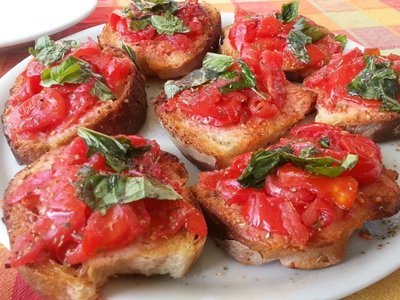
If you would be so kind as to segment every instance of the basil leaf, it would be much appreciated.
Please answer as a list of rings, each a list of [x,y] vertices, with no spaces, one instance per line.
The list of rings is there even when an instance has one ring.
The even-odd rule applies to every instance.
[[[304,148],[300,151],[299,156],[301,158],[306,158],[314,156],[320,152],[315,146],[311,145],[308,146]]]
[[[140,11],[158,12],[159,13],[168,11],[171,13],[176,12],[178,9],[178,4],[176,1],[172,0],[132,0],[133,3],[136,8]]]
[[[136,54],[133,49],[129,46],[123,43],[122,44],[122,49],[127,52],[128,56],[129,56],[135,65],[139,70],[141,70]]]
[[[307,23],[306,19],[305,18],[301,18],[295,23],[294,28],[294,30],[299,30],[303,32],[303,33],[311,38],[313,43],[318,41],[326,36],[328,33],[327,29],[323,28],[324,27],[317,26]]]
[[[138,147],[134,147],[131,143],[129,139],[122,137],[118,138],[114,138],[109,136],[83,127],[79,127],[77,132],[80,137],[82,137],[89,148],[89,155],[97,152],[101,154],[105,157],[107,165],[111,167],[114,171],[120,172],[129,168],[129,164],[132,157],[139,156],[148,151],[152,147],[149,145]]]
[[[201,85],[209,81],[218,77],[219,73],[209,69],[203,67],[203,68],[195,70],[185,76],[179,80],[168,80],[164,85],[164,90],[166,94],[168,99],[172,98],[179,92],[186,89],[196,87]]]
[[[329,149],[330,147],[330,138],[328,136],[324,135],[318,142],[320,146],[326,149]]]
[[[312,157],[317,153],[314,151],[310,151],[310,148],[302,153],[302,157],[293,155],[291,147],[287,145],[282,147],[270,150],[260,150],[252,154],[250,162],[238,179],[238,182],[245,187],[251,187],[262,188],[264,185],[266,176],[274,171],[278,167],[287,163],[291,163],[298,167],[302,168],[307,171],[320,175],[331,177],[337,177],[345,171],[354,167],[358,160],[358,156],[353,154],[348,154],[347,156],[342,162],[329,156],[319,157]]]
[[[54,67],[43,70],[41,74],[41,80],[40,84],[45,87],[49,87],[55,84],[73,83],[75,84],[88,82],[91,76],[86,70],[81,67],[80,60],[72,56],[70,56],[59,65]]]
[[[346,157],[339,166],[314,166],[311,164],[305,166],[305,170],[309,171],[310,172],[329,177],[337,177],[339,176],[346,170],[353,168],[358,161],[358,156],[353,154],[348,154]]]
[[[101,100],[101,101],[114,100],[115,98],[115,96],[113,92],[103,83],[99,80],[96,80],[94,85],[92,89],[91,90],[91,94],[95,96]]]
[[[390,69],[390,62],[386,61],[380,62],[375,62],[376,58],[372,56],[365,57],[366,65],[364,69],[355,77],[351,83],[347,85],[347,90],[350,95],[357,95],[365,99],[381,100],[382,104],[380,108],[381,111],[389,111],[400,112],[400,103],[398,100],[399,88],[398,79],[398,75],[394,70]]]
[[[114,174],[108,175],[104,175],[96,172],[92,169],[83,167],[78,176],[78,181],[76,184],[78,197],[84,201],[94,211],[99,211],[104,215],[111,206],[118,204],[124,204],[148,198],[163,200],[178,200],[182,198],[171,186],[146,176],[132,177],[122,176]]]
[[[240,74],[240,78],[239,81],[237,81],[231,82],[220,88],[219,89],[222,94],[225,94],[233,91],[242,90],[248,88],[250,88],[263,99],[266,100],[266,97],[261,93],[257,90],[256,86],[257,82],[255,76],[245,62],[241,60],[238,60],[239,65],[240,65],[242,70]]]
[[[34,48],[29,47],[29,53],[34,56],[37,60],[41,62],[46,66],[50,65],[63,58],[65,54],[73,48],[78,48],[81,44],[77,41],[61,41],[56,43],[48,36],[43,36],[36,41]]]
[[[133,19],[135,20],[131,20],[129,24],[129,28],[134,31],[137,31],[145,29],[150,24],[148,20],[149,19],[139,19],[137,20]]]
[[[299,1],[297,0],[286,4],[283,4],[281,8],[281,13],[277,15],[278,19],[279,19],[283,21],[283,23],[287,23],[292,21],[297,17],[298,13]]]
[[[156,30],[159,34],[172,35],[175,33],[185,33],[190,32],[190,28],[186,27],[181,19],[180,19],[168,12],[166,12],[165,15],[152,15],[149,19],[149,20],[151,24]]]
[[[347,43],[347,36],[345,35],[337,35],[334,37],[335,41],[341,42],[340,43],[342,44],[342,48],[346,48],[345,47]]]
[[[307,65],[310,61],[310,57],[305,47],[306,44],[308,44],[312,43],[312,38],[302,32],[303,31],[297,30],[291,30],[287,36],[287,44],[288,49],[292,52],[295,57]]]
[[[208,52],[205,56],[202,63],[205,68],[212,70],[216,72],[221,73],[227,71],[229,67],[233,65],[235,61],[233,57],[226,55],[219,54],[213,53]]]

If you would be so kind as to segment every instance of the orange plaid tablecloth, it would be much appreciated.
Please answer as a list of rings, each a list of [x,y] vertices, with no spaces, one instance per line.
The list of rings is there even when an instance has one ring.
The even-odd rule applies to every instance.
[[[300,13],[307,16],[319,24],[327,27],[338,34],[345,34],[351,39],[367,47],[376,47],[381,49],[383,53],[395,53],[400,54],[400,0],[301,0],[300,7]],[[0,300],[41,300],[13,269],[5,269],[4,265],[9,255],[7,250],[0,243],[0,283],[1,289]],[[400,269],[386,278],[371,286],[346,298],[346,300],[370,300],[374,299],[400,300]],[[99,0],[96,10],[87,18],[78,24],[54,36],[54,38],[60,38],[107,21],[109,13],[115,8],[124,6],[128,0]],[[227,0],[206,0],[221,11],[234,12],[234,4],[251,11],[255,11],[260,13],[280,9],[281,4],[290,0],[270,0],[266,2],[255,1],[249,2],[237,0],[232,3]],[[29,54],[25,49],[13,49],[12,51],[0,53],[0,77]]]

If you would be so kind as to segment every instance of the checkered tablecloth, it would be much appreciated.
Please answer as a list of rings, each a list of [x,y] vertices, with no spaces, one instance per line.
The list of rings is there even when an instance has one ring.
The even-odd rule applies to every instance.
[[[338,34],[345,34],[351,39],[369,48],[376,47],[381,49],[383,53],[395,53],[400,54],[400,0],[301,0],[300,13],[308,17]],[[12,269],[3,269],[9,255],[7,250],[0,245],[0,300],[37,300],[42,299],[35,294],[17,273]],[[373,300],[377,299],[400,300],[400,269],[390,276],[371,286],[346,298],[346,300]],[[99,0],[96,10],[87,18],[78,24],[52,37],[61,38],[84,29],[106,22],[110,13],[114,8],[124,6],[128,0]],[[281,4],[290,0],[272,0],[265,2],[256,1],[252,2],[247,2],[236,0],[230,2],[226,0],[207,0],[221,11],[234,12],[234,4],[251,11],[264,12],[280,9]],[[25,48],[0,53],[0,77],[28,55]]]

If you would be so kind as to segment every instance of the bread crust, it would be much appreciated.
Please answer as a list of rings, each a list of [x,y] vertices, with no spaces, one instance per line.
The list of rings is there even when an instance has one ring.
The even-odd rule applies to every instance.
[[[320,104],[317,104],[318,113],[314,121],[318,122],[325,123],[340,127],[347,131],[365,136],[371,139],[375,142],[382,142],[398,138],[400,137],[400,113],[392,112],[381,112],[376,109],[369,109],[366,107],[347,105],[338,106],[332,110],[327,109]]]
[[[161,123],[174,142],[183,154],[193,163],[202,170],[212,170],[227,167],[231,159],[240,154],[258,149],[269,145],[285,134],[289,129],[308,114],[312,110],[316,97],[314,93],[306,90],[300,86],[288,82],[286,89],[288,96],[286,106],[273,117],[268,119],[251,118],[247,123],[234,125],[229,127],[216,127],[200,124],[187,118],[178,111],[168,112],[163,112],[159,110],[160,106],[167,101],[166,96],[164,93],[159,96],[155,103],[155,108]]]
[[[19,164],[26,164],[31,163],[50,150],[68,143],[76,136],[77,128],[82,126],[96,130],[110,135],[117,134],[133,134],[137,132],[145,121],[147,108],[147,102],[145,88],[145,77],[135,69],[133,73],[127,77],[125,86],[117,100],[109,101],[99,102],[93,109],[81,117],[78,124],[74,124],[59,133],[53,131],[50,135],[45,138],[40,138],[33,140],[24,140],[16,138],[11,138],[8,122],[8,116],[12,109],[7,101],[2,119],[4,127],[4,133],[11,150]],[[126,55],[122,50],[114,48],[106,47],[103,51],[118,57],[126,57]],[[10,92],[12,95],[22,82],[22,77],[19,76]]]
[[[400,189],[396,182],[398,175],[396,171],[384,169],[376,182],[360,188],[354,206],[350,209],[351,218],[334,221],[331,225],[316,233],[304,247],[293,244],[287,236],[268,234],[247,224],[239,211],[233,206],[228,206],[216,191],[205,190],[198,184],[191,187],[196,199],[202,208],[208,224],[210,233],[216,240],[218,245],[226,251],[228,255],[240,263],[251,265],[259,265],[279,260],[285,267],[305,269],[319,269],[341,262],[349,239],[354,230],[362,226],[365,221],[392,216],[400,210]]]
[[[206,53],[217,49],[221,32],[221,19],[220,14],[216,9],[206,2],[202,2],[201,5],[210,18],[210,23],[206,30],[205,34],[200,37],[193,45],[195,53],[186,53],[182,52],[178,53],[171,52],[170,55],[160,56],[155,47],[145,49],[139,45],[127,42],[123,42],[133,49],[136,55],[142,71],[146,76],[155,76],[161,79],[170,79],[185,75],[195,69],[201,67],[202,61]],[[119,32],[112,30],[109,24],[106,24],[99,38],[100,45],[104,46],[106,45],[121,48],[123,40]]]
[[[181,278],[198,258],[202,251],[206,239],[183,230],[172,238],[150,241],[142,237],[136,240],[129,246],[97,254],[87,262],[76,268],[61,265],[52,260],[19,267],[18,271],[27,282],[31,286],[43,296],[50,299],[98,299],[98,288],[105,284],[110,278],[124,274],[142,274],[147,276],[159,274],[168,274],[175,278]],[[63,147],[61,147],[44,155],[38,160],[21,171],[12,179],[7,188],[5,193],[4,220],[12,246],[18,236],[26,232],[26,228],[35,221],[36,216],[21,204],[9,206],[7,199],[12,196],[18,186],[31,174],[48,168],[60,157]],[[173,155],[164,151],[158,160],[166,172],[166,176],[177,182],[183,187],[188,179],[188,174],[183,164]],[[191,191],[187,188],[183,188],[182,197],[196,206]]]

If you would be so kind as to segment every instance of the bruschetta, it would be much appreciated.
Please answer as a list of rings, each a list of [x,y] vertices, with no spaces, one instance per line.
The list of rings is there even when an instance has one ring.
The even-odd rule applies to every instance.
[[[164,79],[168,79],[182,76],[199,67],[206,52],[217,49],[221,32],[221,22],[220,13],[210,5],[204,2],[199,3],[195,0],[190,0],[179,2],[172,0],[150,1],[132,0],[130,4],[122,10],[117,10],[112,13],[109,20],[99,38],[100,44],[115,47],[123,47],[127,45],[131,47],[136,55],[138,63],[143,73],[147,76],[154,76]]]
[[[212,172],[200,172],[200,182],[191,188],[202,208],[209,226],[210,234],[214,236],[217,242],[229,255],[242,264],[257,265],[279,260],[282,265],[292,268],[309,269],[318,269],[342,262],[348,241],[354,230],[362,226],[365,221],[388,217],[397,213],[400,208],[400,189],[396,181],[398,175],[395,171],[387,169],[382,165],[382,157],[379,147],[370,140],[360,135],[351,134],[326,124],[311,123],[293,128],[289,137],[281,139],[275,146],[238,156],[232,162],[228,168]]]
[[[400,137],[400,111],[399,90],[400,56],[395,55],[381,56],[378,49],[366,49],[364,52],[356,48],[345,54],[336,54],[326,66],[305,79],[304,85],[318,93],[316,121],[338,126],[348,131],[366,136],[375,141],[384,141]]]
[[[264,50],[269,50],[278,52],[283,57],[283,63],[282,68],[290,78],[301,79],[326,64],[334,53],[338,53],[342,52],[343,44],[346,40],[345,36],[336,36],[327,29],[318,25],[308,18],[298,14],[298,9],[299,1],[294,1],[283,5],[280,12],[272,12],[267,15],[261,15],[254,13],[247,12],[239,8],[236,10],[234,24],[223,29],[223,42],[220,49],[221,53],[241,58],[252,57],[257,53]]]
[[[35,48],[29,50],[35,56],[28,64],[25,70],[17,77],[14,85],[11,90],[9,99],[6,103],[2,119],[5,135],[13,153],[19,163],[30,163],[51,149],[69,143],[76,135],[78,126],[86,126],[110,134],[122,133],[131,134],[137,131],[145,121],[147,106],[145,88],[145,78],[136,68],[126,52],[122,50],[108,47],[101,49],[92,39],[82,44],[76,41],[65,41],[55,42],[48,37],[42,37],[36,41]]]
[[[98,299],[98,288],[106,283],[109,278],[124,274],[143,274],[147,276],[158,274],[168,274],[175,278],[182,277],[198,257],[203,247],[208,231],[202,214],[192,202],[192,196],[189,189],[184,186],[189,176],[183,164],[174,156],[161,150],[157,143],[138,136],[119,135],[112,137],[84,128],[78,128],[78,136],[69,144],[47,153],[16,175],[9,184],[5,193],[4,208],[4,220],[10,237],[12,254],[7,266],[16,268],[26,281],[43,296],[50,299],[72,299],[77,300]]]
[[[237,155],[269,145],[287,132],[292,126],[305,117],[313,108],[316,95],[300,86],[287,81],[281,68],[283,59],[275,52],[264,50],[256,60],[243,60],[220,54],[208,53],[203,62],[203,67],[176,81],[166,81],[164,88],[165,92],[159,96],[156,102],[156,110],[162,124],[182,153],[201,169],[206,170],[227,167],[231,159]]]

